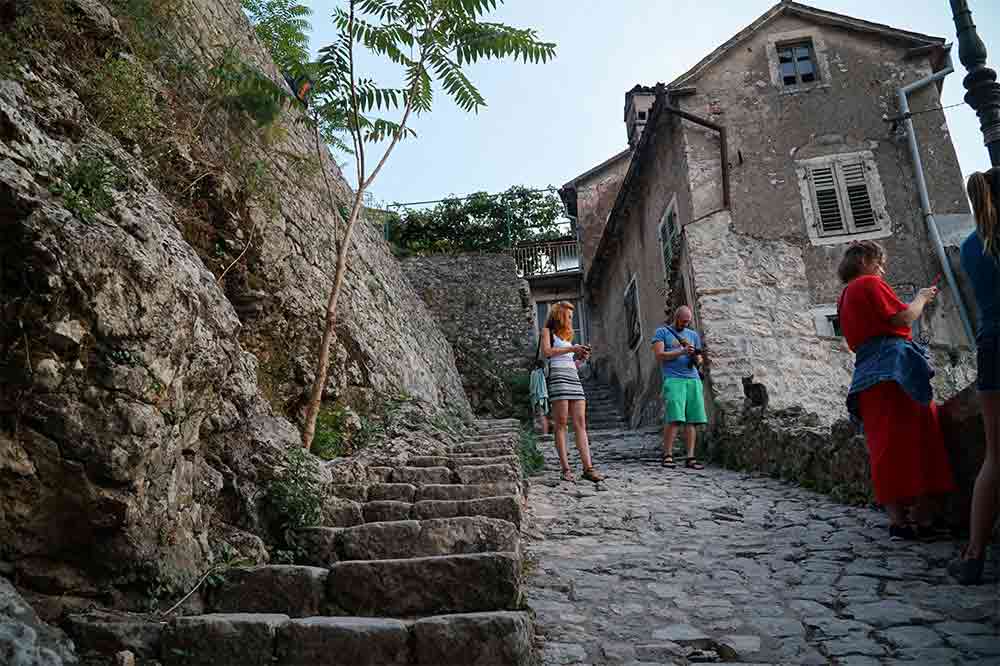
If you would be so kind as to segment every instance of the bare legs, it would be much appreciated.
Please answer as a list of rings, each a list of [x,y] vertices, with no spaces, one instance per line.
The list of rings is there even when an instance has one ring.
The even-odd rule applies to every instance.
[[[970,524],[970,541],[964,555],[965,559],[980,559],[984,557],[998,509],[998,491],[1000,484],[1000,430],[1000,391],[979,393],[983,415],[986,443],[985,458],[974,487]]]
[[[695,457],[696,440],[696,429],[695,425],[673,422],[666,425],[663,432],[663,451],[664,459],[672,458],[673,443],[680,425],[684,425],[684,438],[687,458],[691,459]]]
[[[589,439],[586,428],[586,400],[558,400],[552,402],[552,413],[554,421],[554,440],[564,477],[572,474],[568,459],[566,440],[569,422],[572,417],[575,436],[575,442],[585,472],[593,467],[589,447]]]
[[[676,422],[672,422],[665,425],[663,433],[663,457],[664,461],[668,460],[672,460],[673,443],[680,424]]]
[[[568,460],[566,445],[566,438],[568,425],[569,405],[568,401],[564,400],[558,400],[551,402],[554,431],[554,440],[559,458],[562,471],[564,477],[571,475],[571,471]]]
[[[589,470],[592,466],[592,462],[589,447],[589,439],[586,427],[586,400],[570,401],[570,410],[572,417],[575,436],[575,441],[581,460],[584,470]]]

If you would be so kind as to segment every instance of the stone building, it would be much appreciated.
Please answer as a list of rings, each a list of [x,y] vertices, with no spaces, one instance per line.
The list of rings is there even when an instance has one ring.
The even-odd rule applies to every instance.
[[[624,113],[631,148],[569,183],[562,192],[583,244],[582,284],[597,374],[615,387],[631,425],[656,423],[661,414],[659,370],[649,343],[666,310],[685,302],[692,306],[711,360],[706,396],[711,410],[743,402],[741,378],[750,375],[767,386],[773,407],[801,406],[827,424],[843,416],[853,357],[838,333],[835,304],[841,288],[834,271],[849,242],[876,238],[889,252],[888,280],[905,300],[943,271],[940,256],[954,257],[955,246],[972,223],[957,160],[940,103],[940,79],[949,71],[950,55],[944,40],[821,10],[785,0],[774,7],[671,83],[629,90]],[[946,397],[968,383],[974,372],[964,320],[969,308],[946,288],[938,302],[916,326],[918,336],[929,342],[936,358],[938,397]],[[900,114],[899,89],[917,82],[926,83],[908,95],[915,141],[924,166],[918,170]],[[918,172],[924,173],[930,220],[925,220]],[[944,245],[939,251],[929,228],[936,227]]]

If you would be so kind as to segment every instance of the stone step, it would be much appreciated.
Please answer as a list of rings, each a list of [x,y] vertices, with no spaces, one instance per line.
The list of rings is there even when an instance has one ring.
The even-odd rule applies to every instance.
[[[507,495],[506,496],[486,497],[464,500],[425,500],[417,502],[413,505],[411,516],[415,519],[422,520],[434,518],[447,518],[467,516],[482,516],[506,520],[520,527],[523,508],[517,496]]]
[[[369,502],[363,505],[362,510],[365,523],[396,521],[408,520],[411,516],[412,503],[397,501],[378,501],[374,502]]]
[[[529,615],[522,612],[499,611],[433,616],[410,622],[380,617],[318,617],[295,619],[276,614],[217,614],[175,618],[164,630],[163,666],[222,666],[226,665],[269,666],[301,666],[319,664],[330,666],[386,666],[474,664],[528,666],[531,662],[533,632]]]
[[[520,426],[520,422],[516,419],[478,419],[473,422],[473,427],[480,430],[485,429],[512,427],[517,428]]]
[[[509,453],[498,455],[474,456],[466,454],[455,456],[451,461],[453,468],[457,469],[458,467],[469,466],[508,465],[520,469],[520,457]]]
[[[449,455],[451,459],[458,461],[463,461],[468,458],[491,457],[502,457],[512,455],[512,447],[499,447],[477,448],[470,452],[465,452],[449,450]]]
[[[449,448],[449,455],[462,454],[464,453],[478,456],[487,451],[493,452],[499,450],[504,450],[506,454],[512,454],[516,448],[511,444],[497,444],[486,442],[488,443],[466,443],[454,445]]]
[[[460,613],[499,610],[516,610],[521,604],[521,563],[518,554],[507,552],[365,561],[343,561],[331,566],[327,580],[327,597],[332,615],[377,616],[381,615],[402,617],[449,613]]]
[[[350,528],[306,528],[294,531],[289,537],[301,553],[305,562],[316,567],[329,567],[340,561],[394,559],[501,551],[514,552],[518,550],[519,534],[516,526],[508,521],[480,516],[438,519],[375,522]]]
[[[389,480],[394,483],[404,483],[416,485],[431,484],[440,484],[453,482],[453,477],[452,470],[447,467],[436,467],[403,467],[395,468],[392,473]]]
[[[520,465],[520,458],[513,455],[508,451],[504,451],[498,455],[483,456],[465,453],[454,456],[425,456],[415,457],[408,460],[409,466],[426,468],[437,467],[447,467],[453,470],[459,466],[507,464]]]
[[[504,482],[515,482],[521,479],[522,475],[519,464],[515,467],[507,462],[502,464],[472,465],[456,467],[454,472],[460,484],[480,484]]]
[[[214,613],[275,613],[297,618],[326,615],[326,583],[329,572],[327,568],[304,566],[280,565],[265,565],[247,568],[235,568],[226,571],[220,584],[209,590],[206,601],[207,609]]]
[[[398,501],[412,503],[415,499],[418,487],[412,484],[398,483],[379,483],[367,487],[367,501]]]
[[[481,484],[446,484],[422,486],[416,494],[416,501],[435,500],[467,500],[512,495],[517,495],[521,492],[520,483],[504,482],[503,483]]]
[[[521,508],[516,495],[523,493],[519,478],[513,479],[509,467],[490,468],[489,477],[498,481],[466,484],[432,484],[417,488],[413,503],[390,500],[362,503],[337,499],[343,506],[337,511],[325,511],[323,527],[332,528],[347,528],[374,522],[387,522],[471,516],[482,516],[507,520],[520,526]],[[483,472],[470,472],[471,476]],[[483,468],[468,468],[475,471]]]
[[[450,467],[449,462],[449,458],[444,456],[415,456],[408,459],[407,464],[412,467]]]

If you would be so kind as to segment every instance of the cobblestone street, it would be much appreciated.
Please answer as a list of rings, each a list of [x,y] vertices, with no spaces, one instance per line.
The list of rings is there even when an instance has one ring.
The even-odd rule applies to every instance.
[[[957,549],[952,543],[918,544],[889,542],[883,513],[839,505],[818,494],[780,483],[710,467],[703,471],[660,468],[658,434],[599,432],[592,435],[595,464],[609,478],[598,487],[588,482],[560,483],[553,443],[542,442],[546,458],[545,475],[532,480],[530,498],[528,602],[537,614],[536,627],[543,664],[680,664],[703,661],[809,664],[884,664],[905,661],[922,664],[1000,664],[1000,589],[995,582],[965,589],[951,582],[945,567]],[[994,564],[987,564],[987,579],[995,581]],[[570,457],[580,474],[574,450]]]

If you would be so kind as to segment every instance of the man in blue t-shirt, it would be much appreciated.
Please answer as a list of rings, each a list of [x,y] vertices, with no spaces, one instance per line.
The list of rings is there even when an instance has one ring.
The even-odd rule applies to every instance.
[[[695,456],[696,431],[694,426],[707,423],[701,378],[698,369],[702,359],[702,344],[697,332],[689,328],[692,318],[690,307],[682,306],[676,311],[672,323],[657,328],[652,341],[655,357],[661,364],[663,378],[662,393],[665,404],[665,423],[663,435],[663,467],[675,468],[672,453],[674,439],[681,424],[685,426],[684,437],[687,450],[685,466],[692,469],[704,469]]]

